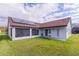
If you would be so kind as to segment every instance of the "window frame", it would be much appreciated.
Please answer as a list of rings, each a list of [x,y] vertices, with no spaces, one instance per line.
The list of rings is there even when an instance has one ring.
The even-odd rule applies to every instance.
[[[16,31],[16,34],[15,37],[25,37],[25,36],[30,36],[30,28],[16,28],[15,32]],[[18,33],[17,31],[19,31]],[[27,32],[26,34],[25,32]],[[19,30],[18,30],[19,29]],[[29,32],[28,31],[29,31]],[[19,36],[18,35],[19,35]]]
[[[37,35],[39,35],[39,29],[37,29],[33,28],[32,31],[32,36]]]

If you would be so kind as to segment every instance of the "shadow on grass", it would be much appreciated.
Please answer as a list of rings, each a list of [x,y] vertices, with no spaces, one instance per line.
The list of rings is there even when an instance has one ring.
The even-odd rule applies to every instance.
[[[7,36],[9,35],[0,35],[0,41],[3,40],[10,40],[11,42],[11,39]]]

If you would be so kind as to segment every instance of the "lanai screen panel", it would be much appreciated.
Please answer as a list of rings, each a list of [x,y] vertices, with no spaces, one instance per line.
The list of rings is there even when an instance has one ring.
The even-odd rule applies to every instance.
[[[30,36],[30,29],[28,28],[29,29],[25,28],[16,28],[16,37],[21,37]]]

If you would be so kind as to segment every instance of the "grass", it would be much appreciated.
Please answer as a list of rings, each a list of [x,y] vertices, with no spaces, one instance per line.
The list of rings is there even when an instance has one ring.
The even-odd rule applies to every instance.
[[[5,35],[7,33],[5,32],[0,32],[0,35]]]
[[[28,39],[20,40],[12,41],[9,37],[5,35],[1,35],[0,38],[0,55],[4,56],[2,55],[9,56],[79,56],[79,34],[73,34],[70,38],[65,41],[55,40],[50,40],[46,38],[39,38],[41,37],[37,38]]]

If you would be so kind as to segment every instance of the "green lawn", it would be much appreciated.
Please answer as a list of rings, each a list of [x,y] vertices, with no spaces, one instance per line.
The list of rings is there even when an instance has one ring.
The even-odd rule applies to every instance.
[[[1,35],[0,38],[0,55],[6,55],[21,56],[35,56],[33,55],[38,56],[42,56],[40,55],[45,56],[49,56],[47,55],[51,56],[55,56],[53,55],[58,56],[56,55],[60,56],[61,55],[66,56],[71,55],[69,56],[74,55],[79,55],[79,34],[75,34],[73,35],[68,39],[66,41],[54,40],[50,40],[46,38],[35,38],[29,39],[19,40],[13,41],[8,37],[5,35]]]
[[[0,35],[5,35],[7,33],[5,32],[0,32]]]

